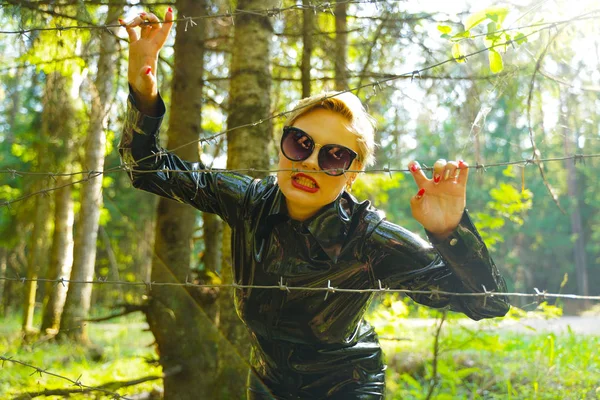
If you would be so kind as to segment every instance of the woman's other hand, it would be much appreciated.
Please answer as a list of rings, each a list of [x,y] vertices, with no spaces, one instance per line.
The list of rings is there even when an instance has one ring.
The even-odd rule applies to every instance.
[[[464,211],[466,202],[466,188],[468,177],[468,165],[462,160],[457,162],[440,159],[434,165],[432,178],[428,179],[417,161],[411,161],[408,166],[419,190],[416,195],[411,198],[411,208],[413,217],[427,230],[432,233],[439,239],[444,239],[456,228],[460,221]]]
[[[130,43],[129,50],[128,81],[132,87],[140,108],[148,110],[153,108],[158,97],[158,89],[156,75],[158,55],[160,51],[167,39],[173,23],[173,10],[169,7],[164,19],[164,23],[160,22],[157,16],[151,13],[142,12],[128,23],[119,20],[127,31]],[[133,28],[140,27],[139,33]]]

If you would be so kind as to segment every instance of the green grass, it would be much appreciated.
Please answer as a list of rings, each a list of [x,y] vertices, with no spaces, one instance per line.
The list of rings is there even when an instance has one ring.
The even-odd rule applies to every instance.
[[[102,350],[102,356],[96,361],[91,361],[89,350],[70,343],[59,343],[52,341],[39,341],[26,346],[22,345],[19,322],[16,318],[10,318],[2,321],[0,325],[0,355],[30,364],[39,368],[80,382],[88,386],[97,386],[108,382],[130,380],[151,375],[160,375],[161,371],[160,367],[147,364],[146,359],[156,358],[154,348],[149,346],[153,341],[152,333],[144,332],[145,325],[140,318],[122,318],[113,323],[91,324],[89,334],[93,344]],[[73,384],[65,380],[42,373],[36,373],[34,369],[11,362],[4,362],[0,371],[0,399],[6,399],[25,392],[43,391],[45,389],[74,388]],[[119,389],[118,393],[123,396],[134,393],[147,392],[162,385],[160,379],[128,388]],[[91,394],[76,394],[69,397],[74,399],[101,398],[112,398],[108,395],[102,397],[98,391]],[[64,398],[49,395],[47,399]]]
[[[600,336],[577,335],[571,332],[560,334],[535,332],[519,333],[495,329],[493,321],[484,321],[475,327],[458,325],[456,319],[449,319],[444,325],[440,339],[440,353],[437,365],[439,380],[431,398],[440,400],[451,399],[512,399],[541,400],[549,399],[600,400]],[[160,367],[149,365],[145,360],[156,356],[153,347],[148,346],[154,341],[151,333],[143,331],[145,321],[139,316],[118,319],[114,323],[90,324],[90,339],[104,351],[101,360],[92,361],[88,351],[75,345],[45,341],[22,347],[19,321],[16,317],[5,320],[0,324],[0,355],[22,361],[91,386],[96,386],[110,381],[129,380],[145,376],[160,374]],[[396,341],[382,340],[388,366],[387,375],[387,400],[424,399],[429,391],[433,369],[432,358],[435,327],[415,327],[404,320],[386,315],[373,321],[383,337],[401,337],[408,340]],[[7,399],[21,393],[48,389],[73,387],[70,382],[6,361],[0,370],[0,399]],[[145,392],[161,386],[161,381],[157,380],[117,391],[122,395]],[[96,392],[88,395],[72,395],[72,399],[111,398]]]
[[[569,332],[562,334],[529,332],[525,333],[465,328],[458,326],[451,321],[445,323],[440,339],[438,365],[439,382],[432,395],[431,399],[546,399],[550,400],[565,399],[600,399],[600,336],[579,335]],[[408,340],[397,342],[383,341],[384,351],[387,356],[388,369],[387,373],[388,399],[425,399],[430,388],[433,369],[432,358],[435,328],[417,328],[396,326]]]

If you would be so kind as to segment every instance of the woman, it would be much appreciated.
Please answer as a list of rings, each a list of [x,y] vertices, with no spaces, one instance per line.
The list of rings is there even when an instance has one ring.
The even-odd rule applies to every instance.
[[[169,9],[161,26],[156,15],[143,13],[125,26],[130,37],[129,80],[131,89],[126,123],[119,148],[123,161],[132,167],[131,176],[134,186],[221,216],[231,226],[234,279],[239,285],[277,285],[281,282],[290,286],[365,289],[381,285],[393,288],[462,292],[505,291],[504,283],[465,210],[466,187],[468,170],[464,162],[436,162],[432,179],[427,178],[415,161],[408,165],[419,189],[411,201],[412,214],[425,228],[433,247],[406,230],[385,220],[367,201],[359,202],[348,193],[357,173],[373,162],[373,122],[354,95],[347,93],[331,97],[322,95],[303,100],[288,118],[282,136],[277,178],[272,176],[260,180],[239,174],[192,172],[205,167],[200,163],[189,163],[159,148],[157,136],[165,107],[158,94],[155,74],[157,57],[172,24],[173,12]],[[382,399],[384,392],[384,366],[376,334],[363,317],[372,297],[371,293],[329,293],[325,299],[322,291],[252,289],[236,289],[235,298],[238,313],[250,331],[253,347],[248,393],[249,399]],[[474,319],[502,316],[508,311],[505,297],[426,295],[412,294],[412,298],[425,305],[459,311]],[[145,20],[155,23],[141,27],[141,35],[133,30]],[[147,172],[166,169],[172,172]]]

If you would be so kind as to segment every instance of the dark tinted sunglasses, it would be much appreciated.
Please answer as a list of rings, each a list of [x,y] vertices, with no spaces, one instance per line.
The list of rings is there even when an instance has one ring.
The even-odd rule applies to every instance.
[[[308,159],[314,151],[315,147],[320,146],[318,157],[318,165],[326,174],[334,176],[342,175],[349,168],[353,161],[357,157],[357,153],[345,146],[334,144],[319,145],[315,143],[311,136],[296,127],[288,126],[283,128],[283,135],[281,141],[281,150],[284,156],[292,161],[302,161]]]

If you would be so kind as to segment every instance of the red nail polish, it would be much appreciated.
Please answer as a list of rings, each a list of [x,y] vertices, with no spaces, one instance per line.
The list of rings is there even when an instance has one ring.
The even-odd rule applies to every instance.
[[[125,22],[121,19],[119,18],[118,20],[121,25],[125,25]]]
[[[419,169],[418,165],[417,164],[413,164],[410,168],[411,171],[414,172],[418,171]]]
[[[437,173],[434,177],[434,181],[435,183],[439,183],[441,179],[441,175],[437,175]]]
[[[418,192],[416,196],[417,198],[421,198],[424,194],[425,193],[425,189],[423,188],[421,188]]]
[[[465,164],[463,160],[459,160],[458,165],[458,166],[461,170],[465,165]]]
[[[173,11],[171,7],[169,7],[168,10],[168,12],[172,13]]]
[[[146,73],[146,75],[150,74],[151,70],[151,67],[148,67],[145,73]]]

